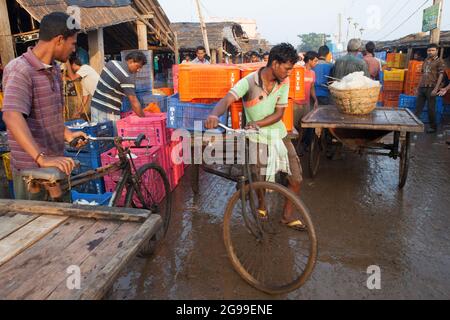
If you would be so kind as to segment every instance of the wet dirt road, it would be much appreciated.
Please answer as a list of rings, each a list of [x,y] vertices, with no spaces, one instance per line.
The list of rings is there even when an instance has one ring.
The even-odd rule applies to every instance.
[[[343,160],[323,160],[318,177],[314,180],[305,179],[302,195],[302,199],[310,209],[319,239],[319,254],[317,264],[311,279],[298,291],[282,296],[268,296],[248,286],[233,269],[227,257],[222,239],[222,217],[226,201],[235,190],[235,185],[219,178],[202,173],[200,187],[203,194],[197,199],[193,199],[188,172],[182,184],[174,194],[174,207],[172,225],[164,247],[157,256],[149,260],[136,258],[122,273],[107,299],[263,299],[449,299],[450,293],[450,151],[445,144],[445,137],[420,135],[413,140],[412,157],[408,183],[403,191],[398,190],[398,162],[388,158],[346,154]],[[381,290],[369,290],[366,285],[368,277],[367,268],[373,265],[379,266],[381,270]]]

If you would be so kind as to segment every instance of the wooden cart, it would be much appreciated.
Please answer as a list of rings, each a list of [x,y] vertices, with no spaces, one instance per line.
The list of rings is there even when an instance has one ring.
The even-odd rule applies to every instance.
[[[149,211],[118,208],[89,207],[55,203],[22,201],[0,200],[0,300],[7,299],[17,300],[24,299],[31,300],[102,299],[125,266],[161,227],[162,223],[160,216],[151,214]]]
[[[321,155],[323,151],[328,151],[332,144],[332,137],[350,150],[359,153],[382,156],[387,156],[395,160],[400,159],[399,180],[399,189],[405,186],[408,174],[410,154],[410,140],[411,133],[419,133],[424,132],[424,125],[409,109],[400,109],[378,108],[370,114],[362,116],[347,115],[339,112],[335,106],[325,106],[317,109],[308,114],[302,121],[302,127],[316,129],[311,143],[307,161],[309,174],[312,178],[317,174],[319,167]],[[385,138],[393,132],[393,143],[386,143],[380,142]]]

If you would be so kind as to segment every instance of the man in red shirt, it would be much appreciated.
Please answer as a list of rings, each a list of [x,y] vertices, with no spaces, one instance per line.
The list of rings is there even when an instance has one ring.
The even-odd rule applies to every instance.
[[[79,137],[88,138],[83,132],[73,133],[64,126],[63,112],[64,100],[61,72],[56,60],[66,62],[75,50],[78,30],[68,29],[67,22],[70,18],[66,13],[54,12],[44,17],[41,22],[40,27],[39,41],[35,48],[29,48],[27,52],[9,63],[5,68],[3,81],[4,99],[3,103],[4,119],[8,129],[9,146],[11,150],[14,187],[16,198],[23,200],[45,200],[45,193],[34,195],[29,194],[25,183],[20,175],[20,171],[28,169],[55,167],[69,176],[75,165],[73,159],[64,157],[64,142],[70,142]],[[86,143],[79,143],[80,147]]]
[[[297,146],[297,151],[300,156],[304,155],[304,150],[309,144],[311,136],[311,132],[307,130],[302,130],[301,125],[302,120],[311,110],[311,106],[312,104],[314,109],[318,108],[319,104],[315,91],[316,74],[313,70],[317,65],[319,61],[319,55],[315,52],[311,51],[306,53],[304,57],[305,67],[305,76],[304,80],[305,90],[305,100],[295,101],[294,112],[294,123],[296,128],[299,132],[302,138],[300,142]]]

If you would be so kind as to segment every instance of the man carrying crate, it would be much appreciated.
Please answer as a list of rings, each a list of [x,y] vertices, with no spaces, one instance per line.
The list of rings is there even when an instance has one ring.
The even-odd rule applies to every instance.
[[[9,63],[5,68],[3,81],[4,97],[3,105],[4,119],[8,129],[8,138],[12,156],[11,161],[15,195],[18,200],[44,200],[45,193],[33,195],[29,194],[27,186],[20,175],[20,170],[55,167],[69,176],[75,165],[73,159],[64,157],[64,142],[70,142],[79,137],[88,138],[83,132],[72,132],[64,127],[63,111],[64,105],[63,86],[61,72],[56,60],[66,62],[75,50],[77,39],[78,30],[67,28],[69,17],[66,13],[56,12],[48,15],[43,18],[40,25],[39,41],[35,48],[29,48],[27,52]],[[81,141],[77,147],[81,147],[86,143]]]
[[[280,153],[276,158],[285,160],[280,162],[289,166],[278,171],[284,171],[289,173],[289,189],[299,195],[302,179],[302,168],[294,146],[287,136],[287,131],[282,119],[288,103],[289,87],[290,81],[289,77],[298,59],[297,52],[291,44],[281,44],[274,47],[270,53],[268,65],[257,72],[251,74],[239,81],[236,85],[217,105],[208,118],[204,126],[208,129],[213,129],[218,127],[220,116],[226,113],[231,105],[242,98],[247,121],[247,129],[260,128],[260,137],[265,139],[259,143],[269,143],[269,150],[275,144]],[[291,207],[287,205],[282,222],[289,227],[298,230],[305,230],[305,225],[294,216]],[[260,215],[267,215],[267,213],[260,210]]]

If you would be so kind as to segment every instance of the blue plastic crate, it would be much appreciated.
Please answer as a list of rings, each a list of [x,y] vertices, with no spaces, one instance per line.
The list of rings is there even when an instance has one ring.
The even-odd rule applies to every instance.
[[[146,91],[147,92],[137,92],[137,97],[143,108],[145,108],[148,104],[152,103],[156,103],[158,104],[161,111],[163,113],[167,112],[168,106],[168,97],[166,96],[158,95],[154,95],[150,92]],[[122,112],[128,112],[132,111],[131,103],[127,97],[123,98],[122,108]]]
[[[379,74],[379,79],[381,80],[379,80],[382,86],[384,83],[384,71],[380,71]]]
[[[101,163],[100,154],[92,152],[80,153],[79,154],[72,152],[65,151],[65,156],[71,158],[80,162],[80,167],[76,168],[72,173],[72,177],[73,176],[101,167]],[[105,188],[103,179],[97,179],[76,187],[74,189],[79,192],[83,193],[100,194],[105,193]]]
[[[74,202],[80,200],[85,200],[89,202],[94,202],[94,201],[100,205],[98,206],[108,206],[111,199],[114,193],[94,194],[80,193],[76,191],[71,191],[71,198],[72,202]]]
[[[417,97],[413,96],[410,96],[402,94],[401,96],[400,94],[399,104],[399,108],[406,108],[414,112],[416,111],[417,101]],[[444,112],[444,108],[442,96],[437,98],[436,107],[436,123],[439,124],[441,123],[443,118]],[[423,123],[428,124],[429,122],[428,111],[428,107],[426,104],[425,107],[420,117],[420,119]]]
[[[110,121],[102,123],[93,126],[82,128],[84,129],[69,129],[72,131],[82,131],[88,135],[94,137],[114,137],[114,124]],[[109,150],[114,147],[114,143],[111,141],[90,141],[86,146],[81,149],[82,152],[92,152],[100,154]],[[66,127],[69,127],[77,124],[81,124],[85,122],[84,120],[73,120],[65,123]],[[70,152],[78,152],[78,150],[69,147],[66,149]]]
[[[207,131],[204,127],[204,123],[210,113],[216,105],[216,103],[208,104],[197,104],[185,102],[181,102],[179,99],[179,94],[169,97],[169,103],[167,121],[167,127],[173,129],[185,129],[191,131],[196,130],[195,125],[196,122],[201,122],[201,131]],[[227,113],[218,119],[222,124],[227,124]]]

